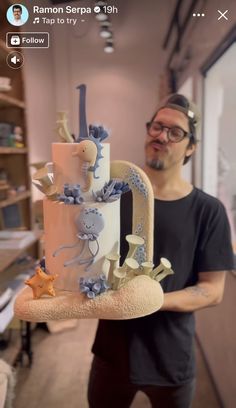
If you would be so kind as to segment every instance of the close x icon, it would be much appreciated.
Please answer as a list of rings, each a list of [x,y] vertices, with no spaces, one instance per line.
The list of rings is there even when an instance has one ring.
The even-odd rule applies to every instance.
[[[220,15],[218,18],[218,21],[222,19],[222,18],[226,20],[228,20],[228,17],[225,15],[227,14],[229,10],[225,10],[223,13],[221,10],[217,10]]]

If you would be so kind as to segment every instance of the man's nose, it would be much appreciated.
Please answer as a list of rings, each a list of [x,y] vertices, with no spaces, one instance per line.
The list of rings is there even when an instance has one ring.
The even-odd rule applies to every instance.
[[[158,139],[161,143],[166,144],[169,142],[168,135],[168,130],[167,128],[163,128],[160,134],[158,135],[156,139]]]

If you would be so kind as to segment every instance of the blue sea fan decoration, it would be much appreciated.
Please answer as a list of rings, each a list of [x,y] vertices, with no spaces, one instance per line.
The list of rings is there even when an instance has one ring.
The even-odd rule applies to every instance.
[[[122,194],[129,191],[130,190],[129,186],[126,182],[114,179],[112,179],[107,183],[105,183],[104,187],[96,192],[93,192],[93,194],[95,201],[102,202],[112,202],[118,200]]]
[[[97,278],[85,278],[81,277],[79,281],[80,291],[82,293],[86,294],[86,295],[89,299],[93,299],[97,296],[107,291],[110,287],[108,283],[104,274],[102,274]]]

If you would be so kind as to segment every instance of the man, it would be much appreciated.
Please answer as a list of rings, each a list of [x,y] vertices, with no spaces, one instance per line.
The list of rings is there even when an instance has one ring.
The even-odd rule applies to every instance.
[[[189,408],[193,397],[195,381],[194,346],[194,311],[201,308],[218,304],[222,300],[226,270],[233,269],[233,260],[229,226],[223,205],[216,199],[196,188],[182,178],[181,167],[190,159],[196,148],[196,133],[197,117],[195,109],[184,96],[176,94],[170,97],[162,104],[148,124],[145,148],[146,156],[145,172],[149,177],[153,187],[155,198],[154,262],[157,266],[161,257],[165,257],[171,261],[175,274],[167,277],[161,283],[165,294],[162,310],[145,317],[123,321],[100,321],[92,351],[95,355],[90,375],[88,395],[90,408],[129,408],[138,389],[145,392],[154,407],[163,408]],[[131,232],[132,208],[130,193],[124,195],[121,205],[121,213],[125,215],[122,225],[121,238],[121,249],[124,254],[128,251],[124,249],[125,235]]]
[[[24,22],[21,17],[22,17],[22,7],[19,5],[13,5],[12,7],[13,17],[14,17],[11,23],[12,25],[16,26],[20,26],[24,24]]]

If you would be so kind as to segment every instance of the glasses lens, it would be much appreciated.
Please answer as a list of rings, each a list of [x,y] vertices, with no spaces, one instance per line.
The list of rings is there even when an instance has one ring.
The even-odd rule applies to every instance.
[[[155,122],[153,122],[148,124],[148,133],[152,136],[154,137],[160,135],[160,134],[162,131],[162,127],[159,123]]]
[[[183,129],[182,131],[182,129],[175,127],[169,129],[169,140],[173,142],[177,142],[182,140],[185,136],[185,133]]]

